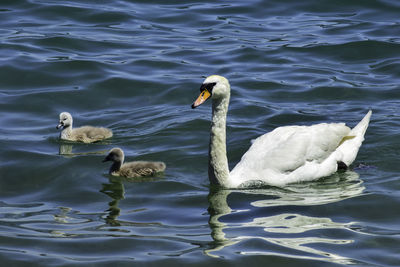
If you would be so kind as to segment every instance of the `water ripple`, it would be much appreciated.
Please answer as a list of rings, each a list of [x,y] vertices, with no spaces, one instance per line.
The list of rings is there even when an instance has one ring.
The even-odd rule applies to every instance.
[[[398,17],[400,6],[397,2],[384,0],[359,2],[337,1],[236,1],[211,3],[194,1],[142,1],[4,0],[0,9],[0,56],[0,189],[0,245],[2,263],[12,265],[67,265],[156,264],[169,265],[198,263],[204,265],[241,263],[253,265],[273,262],[275,266],[364,265],[395,266],[398,261],[398,215],[387,210],[398,210],[398,163],[400,114]],[[211,109],[208,103],[196,110],[189,109],[204,77],[211,74],[222,74],[230,79],[232,94],[227,126],[227,142],[230,167],[234,166],[257,136],[283,125],[343,121],[352,127],[370,107],[375,112],[355,164],[362,167],[315,182],[288,186],[284,189],[267,187],[243,190],[216,190],[210,186],[207,175],[209,130]],[[114,146],[123,147],[129,160],[164,160],[168,166],[165,175],[134,180],[115,179],[107,174],[108,166],[101,163],[107,151]],[[110,127],[114,133],[113,139],[90,145],[61,142],[56,127],[61,110],[73,113],[75,126],[90,125]]]

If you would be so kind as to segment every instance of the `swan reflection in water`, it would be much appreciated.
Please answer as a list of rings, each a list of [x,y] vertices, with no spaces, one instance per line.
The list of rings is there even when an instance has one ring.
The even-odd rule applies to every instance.
[[[340,239],[322,238],[315,235],[319,230],[334,229],[350,230],[354,222],[342,223],[333,221],[329,218],[317,217],[312,217],[296,213],[285,212],[276,214],[277,207],[288,206],[298,206],[302,207],[329,204],[361,195],[365,188],[357,173],[352,171],[340,172],[320,181],[289,185],[284,188],[273,188],[237,190],[211,189],[209,195],[209,225],[211,229],[211,236],[213,240],[205,252],[208,256],[218,257],[218,252],[229,246],[252,240],[260,240],[266,242],[271,250],[265,251],[261,248],[256,251],[241,251],[241,254],[274,255],[306,259],[320,260],[344,264],[354,263],[351,259],[319,249],[311,245],[316,243],[323,244],[333,244],[338,245],[351,243],[355,240],[347,239]],[[234,215],[245,211],[248,215],[250,210],[233,210],[228,206],[227,198],[231,192],[249,195],[265,195],[266,199],[254,201],[250,203],[253,207],[250,212],[257,215],[263,210],[255,210],[259,208],[265,208],[274,207],[274,215],[263,217],[255,217],[244,223],[236,223],[222,222],[223,216]],[[267,234],[261,236],[227,236],[226,231],[237,233],[242,229],[250,227],[262,228]],[[289,253],[288,249],[294,250],[293,254]],[[245,230],[247,234],[250,230]]]

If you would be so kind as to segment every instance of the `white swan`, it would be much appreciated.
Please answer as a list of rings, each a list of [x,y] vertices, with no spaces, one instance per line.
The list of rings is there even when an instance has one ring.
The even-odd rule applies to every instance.
[[[73,120],[71,114],[67,112],[62,112],[59,116],[59,124],[55,127],[58,129],[63,128],[60,134],[60,138],[63,140],[76,141],[78,142],[91,143],[112,137],[112,132],[110,129],[102,127],[84,126],[77,128],[73,129],[72,124],[73,126]]]
[[[219,185],[226,188],[234,188],[246,186],[254,182],[260,182],[275,186],[283,186],[289,183],[314,180],[334,174],[339,168],[346,168],[353,162],[364,139],[364,135],[369,123],[372,110],[369,111],[356,127],[351,129],[343,123],[324,123],[308,126],[286,126],[278,128],[257,138],[246,153],[242,157],[240,162],[229,172],[226,150],[226,119],[230,96],[230,86],[228,80],[221,76],[213,75],[206,78],[200,89],[201,93],[191,107],[195,108],[203,103],[210,97],[212,98],[212,116],[209,151],[209,166],[208,170],[210,183]]]

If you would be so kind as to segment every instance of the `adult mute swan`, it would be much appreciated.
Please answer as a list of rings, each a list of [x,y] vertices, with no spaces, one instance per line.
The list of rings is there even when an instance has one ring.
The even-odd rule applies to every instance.
[[[335,173],[339,168],[344,169],[353,162],[364,139],[364,135],[368,126],[372,111],[370,110],[360,122],[352,130],[343,123],[322,123],[309,126],[288,126],[280,127],[255,139],[248,151],[243,155],[239,163],[229,172],[226,150],[226,119],[230,96],[230,84],[226,78],[217,75],[213,75],[206,78],[200,88],[200,94],[191,107],[196,108],[211,97],[212,101],[212,118],[210,134],[209,157],[209,166],[208,170],[210,183],[219,185],[226,188],[234,188],[248,186],[254,182],[277,186],[283,186],[290,183],[315,180]]]
[[[140,177],[151,176],[157,173],[165,171],[166,166],[164,162],[160,162],[137,161],[124,163],[124,153],[122,149],[118,148],[113,148],[102,162],[110,161],[114,161],[109,170],[109,174],[116,176],[120,176],[128,178],[136,178]]]
[[[55,127],[58,129],[63,128],[60,134],[60,139],[65,140],[74,141],[86,143],[90,143],[98,141],[112,137],[112,132],[110,129],[102,127],[84,126],[78,128],[72,129],[73,121],[71,114],[67,112],[62,112],[59,116],[59,124]]]

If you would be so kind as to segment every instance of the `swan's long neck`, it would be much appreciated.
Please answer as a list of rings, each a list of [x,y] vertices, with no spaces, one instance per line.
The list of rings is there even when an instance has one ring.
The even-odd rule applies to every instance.
[[[212,106],[212,121],[210,134],[209,157],[209,167],[208,171],[209,175],[210,183],[220,185],[224,187],[228,187],[229,174],[229,170],[227,157],[226,150],[226,120],[230,96],[226,95],[225,97],[221,98],[213,99]]]

